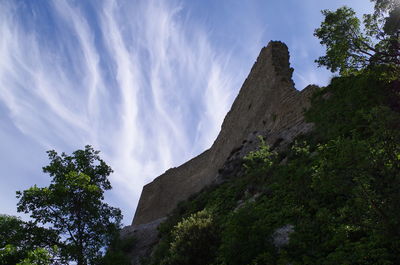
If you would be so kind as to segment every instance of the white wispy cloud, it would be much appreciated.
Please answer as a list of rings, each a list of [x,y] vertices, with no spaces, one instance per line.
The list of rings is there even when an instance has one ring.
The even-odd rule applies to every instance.
[[[24,23],[18,17],[23,15],[11,0],[0,2],[0,104],[6,108],[11,121],[22,133],[41,145],[43,149],[72,150],[91,144],[102,151],[102,157],[116,170],[111,179],[114,187],[113,193],[109,197],[115,202],[120,202],[128,223],[132,217],[142,186],[170,167],[177,166],[211,145],[219,130],[222,120],[230,106],[239,81],[233,71],[228,71],[230,56],[216,52],[207,34],[207,29],[182,15],[182,2],[149,0],[140,2],[118,1],[92,2],[92,12],[88,13],[78,4],[65,1],[56,1],[49,5],[52,16],[48,18],[53,30],[46,36],[41,35],[42,25],[32,16],[26,16]],[[100,22],[93,26],[93,21]]]

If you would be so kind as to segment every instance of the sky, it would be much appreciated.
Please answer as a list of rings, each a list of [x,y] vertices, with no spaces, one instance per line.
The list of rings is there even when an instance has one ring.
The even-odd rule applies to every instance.
[[[123,222],[126,226],[131,223],[143,186],[168,169],[179,165],[209,148],[215,139],[225,116],[263,46],[271,40],[281,40],[289,46],[296,88],[300,90],[309,84],[326,85],[333,74],[318,66],[313,61],[324,53],[324,49],[313,35],[323,18],[320,11],[324,9],[335,9],[344,5],[352,7],[360,14],[370,12],[371,4],[366,0],[248,0],[95,0],[91,1],[0,0],[0,213],[28,217],[16,212],[16,191],[26,189],[36,184],[41,188],[50,184],[50,177],[42,172],[42,167],[48,164],[47,149],[70,154],[88,144],[101,151],[100,156],[115,171],[110,177],[113,189],[105,194],[107,203],[120,208],[124,216]]]

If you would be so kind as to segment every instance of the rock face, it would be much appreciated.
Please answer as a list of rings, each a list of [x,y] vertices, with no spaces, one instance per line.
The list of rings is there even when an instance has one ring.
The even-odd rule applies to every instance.
[[[309,98],[316,86],[309,86],[301,91],[297,91],[292,80],[292,74],[293,70],[290,66],[288,49],[284,43],[272,41],[262,49],[257,59],[224,121],[220,133],[210,149],[180,166],[170,169],[150,183],[144,186],[132,224],[133,229],[149,224],[166,216],[182,201],[218,179],[218,170],[222,168],[228,159],[232,160],[233,154],[241,157],[253,148],[247,148],[256,134],[264,135],[268,144],[277,146],[281,146],[290,142],[298,135],[309,131],[313,125],[305,123],[303,116],[303,110],[309,106]],[[246,148],[242,148],[246,142]]]
[[[294,226],[289,224],[275,230],[275,231],[272,236],[274,246],[279,249],[289,244],[290,236],[294,231]]]
[[[160,218],[149,223],[136,226],[126,226],[121,230],[120,235],[122,239],[129,238],[134,238],[135,240],[134,248],[130,252],[129,250],[129,255],[130,263],[134,265],[141,263],[142,258],[150,255],[152,250],[154,246],[158,241],[157,228],[166,218]]]

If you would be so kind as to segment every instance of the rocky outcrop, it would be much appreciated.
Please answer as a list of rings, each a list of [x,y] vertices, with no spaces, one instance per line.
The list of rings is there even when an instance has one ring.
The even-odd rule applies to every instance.
[[[289,224],[276,229],[272,235],[272,240],[275,247],[279,250],[283,247],[289,244],[290,236],[294,231],[294,226],[290,224]]]
[[[263,48],[242,87],[230,110],[224,120],[220,133],[211,148],[191,160],[176,168],[170,169],[150,183],[144,186],[132,224],[135,227],[155,221],[168,215],[176,206],[179,202],[186,199],[191,195],[197,192],[217,179],[218,171],[236,150],[241,150],[238,156],[242,156],[252,148],[242,149],[245,140],[248,147],[251,135],[260,134],[265,135],[268,145],[285,145],[298,135],[309,131],[313,125],[305,123],[303,116],[303,110],[309,106],[309,97],[316,86],[309,86],[301,91],[295,90],[292,78],[293,70],[290,66],[288,49],[284,43],[273,41]]]
[[[120,233],[121,239],[134,239],[134,245],[133,249],[129,253],[129,258],[132,264],[140,264],[142,258],[150,255],[152,250],[154,246],[158,241],[157,228],[166,218],[161,218],[148,223],[135,226],[127,226],[122,229]]]

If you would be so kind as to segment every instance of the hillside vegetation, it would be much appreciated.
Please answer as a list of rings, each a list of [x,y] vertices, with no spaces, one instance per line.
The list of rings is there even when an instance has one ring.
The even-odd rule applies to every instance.
[[[356,75],[334,78],[329,85],[314,94],[311,107],[306,113],[307,120],[316,124],[313,133],[299,137],[285,151],[277,152],[264,145],[243,159],[243,174],[228,176],[226,183],[206,189],[180,205],[160,228],[161,240],[148,264],[325,264],[400,264],[400,203],[400,117],[399,82],[386,78],[386,69],[373,68],[373,71],[365,70]],[[279,231],[284,231],[283,238],[279,239]]]
[[[315,124],[312,132],[298,137],[286,148],[273,148],[266,145],[262,139],[259,149],[248,154],[234,172],[225,176],[225,181],[220,185],[207,188],[179,206],[159,228],[160,240],[153,253],[143,264],[183,265],[188,264],[242,265],[271,264],[324,264],[328,265],[345,264],[400,264],[400,79],[400,4],[393,0],[372,0],[375,5],[374,13],[363,16],[364,28],[352,9],[344,7],[334,11],[323,10],[325,19],[314,33],[326,48],[326,55],[316,60],[318,64],[341,74],[331,80],[330,84],[314,93],[311,106],[305,113],[306,121]]]

